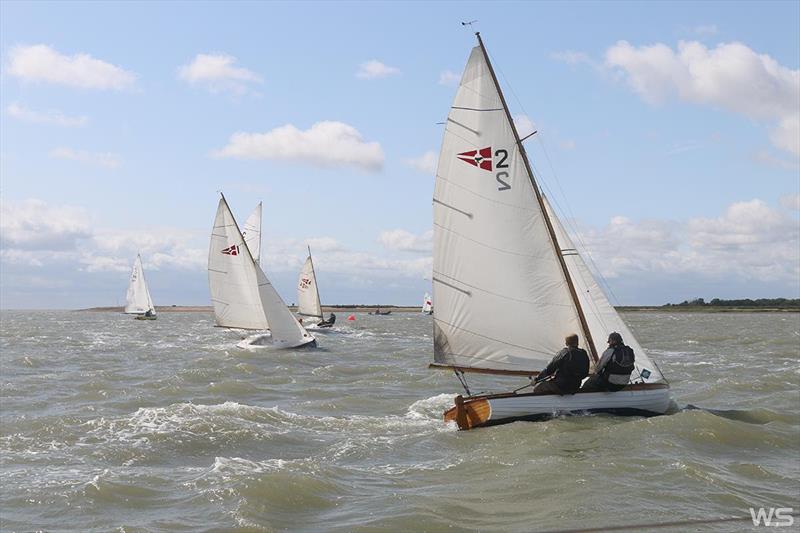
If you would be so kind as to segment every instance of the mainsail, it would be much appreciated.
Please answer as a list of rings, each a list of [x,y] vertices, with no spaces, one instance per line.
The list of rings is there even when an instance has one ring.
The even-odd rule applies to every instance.
[[[209,287],[217,326],[235,328],[262,330],[270,329],[264,313],[258,291],[257,266],[250,258],[250,254],[227,203],[223,196],[219,203],[211,236],[208,260]]]
[[[437,303],[434,319],[434,359],[436,364],[499,371],[535,372],[543,368],[563,345],[565,334],[585,333],[569,285],[555,251],[548,222],[537,197],[538,192],[529,172],[519,140],[482,47],[478,46],[472,50],[447,120],[437,172],[433,202],[434,207],[433,296]],[[586,345],[586,335],[581,335],[581,344]]]
[[[262,202],[259,203],[247,219],[243,227],[242,234],[253,258],[254,262],[258,265],[260,264],[261,240],[262,214]]]
[[[126,304],[124,312],[130,314],[142,314],[148,311],[155,311],[153,303],[146,283],[141,258],[138,253],[134,263],[130,278],[129,285],[126,296]]]
[[[322,312],[318,289],[311,253],[309,248],[309,254],[300,273],[297,290],[298,304],[298,312],[300,315],[314,317],[322,319]]]

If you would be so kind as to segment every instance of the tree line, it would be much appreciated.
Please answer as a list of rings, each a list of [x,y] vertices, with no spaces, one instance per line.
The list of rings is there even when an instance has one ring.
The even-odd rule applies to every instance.
[[[735,307],[758,307],[781,308],[800,308],[800,299],[774,298],[748,299],[731,299],[731,300],[715,298],[708,302],[701,298],[697,298],[692,300],[685,300],[678,304],[667,303],[662,307],[685,306],[691,306],[695,307],[702,306]]]

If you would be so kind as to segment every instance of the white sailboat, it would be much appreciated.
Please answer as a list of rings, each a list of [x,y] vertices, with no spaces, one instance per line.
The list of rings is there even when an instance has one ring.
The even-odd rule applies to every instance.
[[[308,247],[308,255],[299,276],[297,289],[298,307],[298,314],[302,316],[316,319],[321,322],[323,318],[320,299],[310,247]]]
[[[156,319],[155,308],[145,278],[140,254],[138,254],[134,262],[126,295],[126,304],[124,312],[128,314],[138,314],[137,318],[152,320]]]
[[[422,308],[421,313],[430,315],[433,314],[433,306],[432,301],[430,295],[426,292],[424,295]]]
[[[209,253],[209,282],[216,321],[220,326],[250,329],[270,329],[271,335],[259,335],[249,340],[248,345],[270,345],[276,347],[289,348],[315,344],[315,339],[298,323],[253,257],[223,195],[221,195],[212,232]]]
[[[534,419],[560,412],[604,411],[625,414],[663,414],[671,403],[668,384],[607,300],[538,187],[479,33],[477,46],[473,48],[448,117],[438,165],[433,203],[434,219],[433,293],[438,305],[434,317],[434,362],[430,367],[455,371],[469,396],[456,396],[455,406],[445,413],[445,420],[455,420],[461,430],[523,419]],[[464,374],[468,372],[535,377],[562,346],[565,335],[576,332],[595,364],[599,358],[595,343],[613,331],[620,332],[636,353],[636,368],[627,387],[619,392],[582,392],[572,395],[535,395],[525,388],[506,393],[470,396]]]

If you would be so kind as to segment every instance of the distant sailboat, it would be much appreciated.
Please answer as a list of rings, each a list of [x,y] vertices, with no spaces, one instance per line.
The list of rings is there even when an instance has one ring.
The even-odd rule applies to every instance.
[[[423,303],[421,312],[429,315],[433,314],[433,306],[432,301],[430,295],[426,292],[423,299]]]
[[[434,217],[433,288],[437,306],[434,318],[434,362],[431,367],[455,371],[469,396],[456,396],[455,406],[445,413],[445,420],[453,420],[462,429],[546,416],[559,412],[603,411],[624,414],[663,414],[671,403],[668,384],[608,301],[536,183],[526,155],[479,34],[477,47],[473,48],[448,117],[438,165],[433,203]],[[598,360],[594,339],[604,339],[612,330],[620,333],[636,353],[636,366],[628,386],[620,392],[582,392],[572,395],[535,395],[522,389],[500,394],[469,395],[465,372],[535,377],[563,345],[564,336],[576,331],[594,363]]]
[[[212,232],[209,253],[209,281],[217,324],[241,328],[246,324],[253,325],[249,329],[264,329],[267,324],[272,335],[261,335],[251,340],[248,345],[262,345],[267,338],[269,346],[289,348],[316,344],[315,339],[299,324],[253,257],[223,195],[221,196]]]
[[[299,276],[297,289],[298,307],[298,314],[305,317],[310,317],[323,321],[321,305],[318,288],[310,247],[308,247],[308,255]]]
[[[128,314],[138,314],[137,319],[156,320],[155,308],[145,278],[141,258],[138,253],[132,269],[126,297],[126,306],[124,312]]]

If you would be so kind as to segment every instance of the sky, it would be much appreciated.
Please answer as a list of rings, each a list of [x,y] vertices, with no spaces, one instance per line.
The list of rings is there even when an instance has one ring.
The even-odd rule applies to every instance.
[[[595,265],[616,305],[657,305],[694,298],[800,298],[800,2],[286,2],[0,2],[0,308],[76,308],[123,304],[132,261],[140,251],[155,305],[208,305],[207,244],[221,190],[240,222],[263,200],[263,266],[288,304],[296,300],[295,283],[310,244],[323,304],[375,303],[417,305],[431,288],[432,192],[443,126],[477,29],[482,34],[519,130],[538,132],[525,143],[538,180]]]

